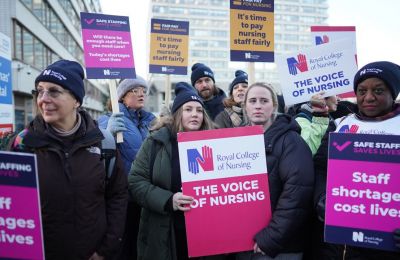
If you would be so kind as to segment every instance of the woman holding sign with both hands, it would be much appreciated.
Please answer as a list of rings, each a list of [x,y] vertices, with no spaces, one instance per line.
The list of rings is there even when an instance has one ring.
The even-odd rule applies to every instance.
[[[164,120],[144,142],[133,164],[129,178],[129,189],[132,196],[142,208],[138,238],[138,259],[158,260],[167,259],[188,259],[185,223],[183,212],[190,210],[189,205],[193,202],[193,198],[182,194],[177,137],[177,132],[205,130],[212,128],[212,123],[205,111],[203,102],[192,87],[186,83],[182,82],[176,84],[175,92],[176,96],[171,111],[173,116],[168,120]],[[197,171],[194,166],[192,171]]]

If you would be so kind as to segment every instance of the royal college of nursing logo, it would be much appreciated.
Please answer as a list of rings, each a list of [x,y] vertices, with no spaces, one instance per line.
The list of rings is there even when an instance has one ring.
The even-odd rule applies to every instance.
[[[318,45],[322,44],[329,43],[329,37],[326,35],[322,35],[324,36],[315,36],[315,44]]]
[[[364,236],[363,232],[353,232],[352,236],[352,240],[355,242],[364,242]]]
[[[338,132],[341,133],[357,133],[357,132],[359,128],[359,127],[360,126],[352,124],[354,125],[348,126],[350,125],[344,125],[340,128]]]
[[[213,156],[213,149],[207,146],[203,146],[202,148],[202,152],[201,156],[197,149],[188,149],[187,151],[188,165],[188,171],[194,174],[198,174],[199,172],[199,164],[203,170],[204,171],[213,171],[214,169]]]
[[[309,71],[308,70],[308,66],[306,58],[307,57],[303,54],[298,54],[297,56],[297,60],[293,57],[288,58],[287,61],[288,68],[291,75],[297,75],[298,71],[303,72]]]

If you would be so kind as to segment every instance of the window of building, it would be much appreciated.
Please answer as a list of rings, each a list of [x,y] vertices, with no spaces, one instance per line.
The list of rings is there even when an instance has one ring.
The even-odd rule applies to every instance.
[[[194,57],[208,57],[208,51],[204,50],[192,50],[191,52],[191,56]]]
[[[226,37],[228,36],[228,32],[227,31],[215,30],[211,30],[211,36],[216,37]]]
[[[14,58],[32,66],[40,70],[44,69],[47,65],[52,63],[60,59],[60,57],[52,51],[41,41],[19,23],[15,22],[14,25],[14,37],[15,41],[13,43],[14,54]]]
[[[226,48],[228,45],[227,41],[209,41],[209,47],[215,47]]]
[[[208,41],[204,40],[196,40],[194,39],[190,41],[191,46],[194,47],[207,47],[208,45]]]
[[[208,30],[207,30],[194,29],[190,30],[190,35],[200,37],[208,37],[210,33],[210,31]]]
[[[33,53],[34,47],[33,49],[34,44],[33,39],[33,35],[28,32],[29,31],[23,30],[22,38],[23,40],[23,60],[27,62],[26,63],[33,65],[34,65],[34,51]]]
[[[226,51],[210,51],[210,57],[219,58],[227,58],[228,56],[228,52]]]
[[[22,131],[28,123],[32,120],[33,120],[33,100],[30,96],[15,95],[14,101],[15,111],[15,131],[18,132]]]
[[[80,46],[69,32],[65,26],[49,4],[43,0],[22,0],[23,4],[29,9],[56,38],[61,44],[65,46],[68,51],[79,61],[83,64],[83,51]],[[80,20],[71,3],[69,0],[58,0],[63,7],[66,13],[71,19],[70,19],[75,27],[80,31]],[[26,60],[27,62],[35,67],[39,65],[34,64],[33,60]],[[94,3],[91,1],[90,3],[94,9]],[[29,45],[27,51],[22,51],[25,53],[30,50]],[[42,64],[39,59],[38,64]],[[29,42],[27,38],[28,45],[31,42]],[[15,55],[17,56],[17,52]],[[46,55],[42,56],[45,57]]]
[[[22,27],[15,23],[14,26],[14,56],[16,59],[21,60],[23,59],[22,40]]]

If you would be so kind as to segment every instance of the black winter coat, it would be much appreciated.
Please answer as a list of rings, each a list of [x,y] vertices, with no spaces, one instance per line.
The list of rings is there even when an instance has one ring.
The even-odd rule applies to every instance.
[[[324,218],[326,192],[327,176],[328,149],[329,143],[329,133],[337,130],[334,121],[331,121],[325,134],[321,142],[321,144],[317,152],[314,157],[314,163],[316,179],[315,183],[314,204],[315,209],[318,215],[318,219],[314,219],[313,228],[314,243],[313,248],[313,259],[318,260],[320,259],[333,260],[339,259],[344,260],[400,260],[400,252],[394,252],[372,249],[351,246],[326,243],[323,241],[324,227],[324,222],[320,221]]]
[[[300,135],[301,130],[296,121],[287,115],[279,115],[271,126],[267,130],[264,134],[270,195],[272,211],[272,219],[268,226],[255,235],[255,240],[263,252],[272,257],[282,253],[298,253],[303,252],[309,230],[308,224],[312,209],[312,201],[314,178],[314,172],[311,151]]]
[[[20,133],[10,148],[15,151],[32,152],[36,154],[37,158],[44,243],[46,259],[68,260],[82,259],[87,260],[95,252],[107,258],[119,247],[124,228],[128,195],[127,178],[124,173],[122,163],[118,154],[113,174],[106,184],[106,173],[103,161],[100,153],[101,141],[104,137],[93,120],[86,112],[80,111],[82,122],[80,127],[71,140],[71,146],[66,147],[65,143],[52,132],[39,115],[30,123],[29,127]]]

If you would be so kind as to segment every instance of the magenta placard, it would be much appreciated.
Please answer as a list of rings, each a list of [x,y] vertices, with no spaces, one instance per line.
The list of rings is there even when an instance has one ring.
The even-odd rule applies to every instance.
[[[44,259],[43,237],[42,232],[40,203],[39,198],[39,193],[37,185],[36,164],[36,160],[34,155],[28,154],[5,152],[0,152],[0,259]]]
[[[189,182],[182,184],[183,193],[194,197],[196,202],[192,204],[192,209],[185,214],[187,236],[189,257],[209,255],[252,250],[254,243],[253,238],[255,234],[268,225],[271,218],[271,209],[269,197],[268,174],[256,174],[237,177]]]
[[[324,238],[326,242],[393,251],[400,251],[396,246],[393,237],[393,231],[400,227],[400,191],[399,187],[400,179],[400,166],[399,162],[400,150],[400,136],[395,135],[331,133],[329,137],[329,155],[326,194],[326,209]]]
[[[326,224],[334,226],[350,227],[381,231],[391,232],[396,228],[400,227],[399,221],[400,215],[400,195],[399,191],[400,175],[400,164],[392,163],[366,162],[338,160],[330,160],[328,172],[336,173],[328,178],[327,191]],[[368,180],[381,180],[381,184],[367,183],[362,182],[363,176]]]
[[[82,34],[84,39],[85,61],[87,67],[99,67],[122,68],[130,68],[134,67],[134,63],[130,32],[118,31],[111,31],[97,30],[83,29]]]
[[[125,16],[108,15],[96,13],[87,13],[81,12],[81,16],[82,38],[83,42],[86,73],[87,79],[111,79],[136,78],[134,63],[133,50],[131,39],[129,17]]]

